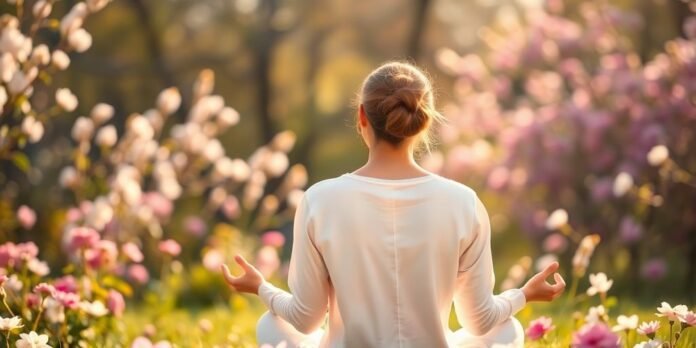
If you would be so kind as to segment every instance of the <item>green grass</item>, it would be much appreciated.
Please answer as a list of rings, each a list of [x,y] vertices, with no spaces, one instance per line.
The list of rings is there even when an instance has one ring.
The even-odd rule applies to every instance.
[[[154,325],[157,330],[152,338],[153,342],[165,338],[180,347],[256,347],[255,338],[255,327],[258,317],[265,311],[265,307],[255,297],[233,295],[228,303],[205,308],[181,308],[165,311],[156,307],[141,307],[129,310],[121,322],[122,328],[130,340],[146,332],[148,323]],[[578,317],[584,317],[590,305],[597,305],[588,299],[586,304],[576,305],[574,310],[563,299],[550,304],[536,303],[529,304],[516,315],[525,328],[531,320],[543,315],[552,317],[556,328],[550,333],[545,341],[533,342],[527,341],[526,347],[570,347],[572,334],[579,326]],[[609,326],[616,325],[616,317],[621,314],[627,315],[638,314],[641,322],[660,319],[654,315],[658,303],[653,307],[640,306],[634,303],[623,300],[609,309]],[[688,328],[683,331],[677,348],[696,347],[696,328]],[[621,333],[622,342],[630,344],[625,347],[632,347],[636,343],[648,339],[632,331],[627,338],[625,333]],[[661,320],[662,326],[658,333],[658,337],[667,337],[669,330],[666,320]],[[210,330],[203,329],[201,320],[211,321]],[[456,319],[452,313],[450,325],[453,330],[457,328]]]

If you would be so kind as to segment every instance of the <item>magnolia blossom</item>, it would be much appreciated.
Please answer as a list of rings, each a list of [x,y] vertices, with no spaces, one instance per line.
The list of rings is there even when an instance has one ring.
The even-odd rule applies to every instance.
[[[69,89],[65,88],[61,88],[56,90],[55,97],[56,102],[64,111],[71,112],[75,110],[78,104],[78,99]]]
[[[587,294],[590,296],[594,296],[598,293],[601,294],[605,294],[610,289],[613,284],[613,280],[609,279],[604,272],[600,272],[595,274],[590,274],[589,278],[591,285],[587,290]]]
[[[83,2],[77,2],[71,9],[62,19],[60,25],[60,30],[63,35],[68,35],[81,27],[85,19],[88,14],[88,10],[87,5]]]
[[[633,187],[634,183],[633,179],[631,175],[625,172],[620,172],[616,177],[614,181],[613,188],[613,192],[616,197],[620,197],[624,195]]]
[[[667,147],[663,145],[654,146],[648,153],[647,156],[648,163],[653,166],[659,166],[666,161],[669,157],[669,151]]]
[[[30,59],[34,64],[41,65],[47,65],[50,61],[51,57],[49,47],[44,44],[36,46],[32,52]]]
[[[579,331],[574,333],[572,339],[572,348],[618,348],[621,346],[619,337],[610,330],[606,325],[599,323],[590,323],[582,327]]]
[[[530,322],[529,326],[525,332],[528,338],[533,341],[538,340],[544,337],[547,333],[555,328],[552,324],[552,319],[548,317],[542,316]]]
[[[645,335],[652,339],[653,338],[654,338],[657,331],[660,327],[660,322],[658,321],[651,321],[649,322],[644,322],[639,325],[636,330],[639,334]]]
[[[0,331],[12,331],[20,328],[23,327],[22,321],[20,317],[16,316],[12,317],[10,317],[6,318],[0,317]]]
[[[688,307],[685,305],[677,305],[672,307],[666,302],[662,302],[660,307],[657,308],[658,313],[655,314],[660,317],[665,317],[671,322],[675,322],[680,320],[680,317],[684,316],[688,311]]]
[[[635,330],[638,326],[639,319],[637,315],[626,316],[624,315],[619,315],[617,319],[617,324],[612,328],[616,333],[616,331]]]
[[[31,331],[29,334],[23,333],[20,334],[20,339],[16,343],[16,348],[52,348],[48,343],[49,337],[44,334],[38,335],[35,331]]]

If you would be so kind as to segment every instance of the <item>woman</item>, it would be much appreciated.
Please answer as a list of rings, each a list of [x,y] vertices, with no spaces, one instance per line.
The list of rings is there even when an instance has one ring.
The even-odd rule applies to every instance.
[[[269,310],[257,322],[258,343],[275,345],[284,341],[290,346],[357,347],[488,347],[497,344],[516,347],[523,345],[524,336],[520,323],[512,316],[529,301],[551,301],[563,292],[565,284],[554,263],[531,279],[524,287],[493,295],[494,278],[491,252],[489,219],[486,210],[474,191],[466,186],[423,169],[414,161],[413,150],[422,142],[427,143],[431,124],[442,117],[435,111],[432,85],[423,72],[408,63],[390,62],[373,71],[363,82],[357,116],[358,130],[369,150],[368,162],[356,171],[318,182],[307,189],[296,211],[294,226],[294,237],[288,279],[291,294],[277,288],[264,280],[261,273],[239,256],[235,258],[245,273],[235,278],[225,265],[222,270],[228,284],[237,291],[258,294]],[[454,332],[447,327],[452,304],[462,328]],[[556,281],[553,285],[545,281],[552,273]],[[321,329],[328,311],[328,327]]]

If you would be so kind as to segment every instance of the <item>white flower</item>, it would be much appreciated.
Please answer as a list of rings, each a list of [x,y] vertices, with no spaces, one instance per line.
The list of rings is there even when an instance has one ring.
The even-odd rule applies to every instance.
[[[34,5],[32,9],[33,15],[37,18],[42,19],[40,18],[45,18],[49,16],[52,10],[52,6],[51,2],[44,0],[38,0]]]
[[[600,272],[595,274],[590,274],[589,278],[591,285],[587,290],[587,294],[590,296],[596,295],[597,293],[604,294],[610,289],[613,284],[613,280],[609,279],[604,272]]]
[[[557,209],[552,212],[549,216],[546,221],[546,228],[550,230],[554,230],[560,228],[568,223],[568,215],[566,210],[562,209]]]
[[[7,101],[8,100],[8,96],[6,91],[4,87],[0,86],[0,109],[2,109]]]
[[[171,200],[178,199],[182,192],[182,188],[178,182],[175,177],[170,177],[159,181],[158,186],[159,191],[167,198]]]
[[[93,134],[94,130],[94,126],[93,121],[89,118],[83,116],[79,116],[75,122],[72,129],[71,135],[74,140],[78,142],[89,141]]]
[[[672,307],[666,302],[662,302],[660,307],[657,308],[658,312],[660,312],[655,314],[660,317],[664,317],[668,318],[668,320],[673,322],[678,321],[681,316],[685,315],[688,311],[688,307],[684,305],[679,305]]]
[[[62,169],[59,176],[59,182],[61,186],[66,188],[73,187],[77,183],[78,177],[78,172],[73,166],[69,166]]]
[[[91,210],[87,215],[86,219],[86,223],[98,230],[102,230],[106,224],[112,220],[113,216],[113,209],[107,197],[103,196],[96,198]]]
[[[61,21],[60,28],[62,35],[66,36],[78,29],[81,28],[85,18],[88,14],[87,5],[83,2],[77,2],[73,7],[68,14],[65,15]]]
[[[633,178],[629,174],[625,172],[620,172],[616,177],[614,181],[613,188],[613,192],[616,197],[620,197],[627,193],[633,186],[634,184]]]
[[[283,174],[288,168],[289,162],[287,155],[283,152],[279,151],[275,151],[268,157],[265,164],[265,168],[270,177],[277,177]]]
[[[111,105],[104,103],[99,103],[93,107],[91,111],[90,116],[97,125],[102,124],[112,118],[114,114],[114,109]]]
[[[224,156],[224,149],[218,139],[211,139],[206,145],[203,150],[203,156],[210,162],[214,162]]]
[[[92,37],[84,28],[80,28],[73,31],[68,35],[67,40],[68,44],[76,51],[81,53],[84,52],[90,48],[92,44]]]
[[[112,125],[106,125],[99,130],[95,138],[95,142],[99,145],[103,147],[111,147],[116,144],[117,140],[117,133],[116,128]]]
[[[178,110],[181,104],[181,96],[177,88],[171,87],[162,91],[159,95],[157,99],[157,108],[161,111],[163,115],[169,115]]]
[[[651,339],[651,340],[640,342],[636,344],[635,344],[633,348],[658,348],[662,347],[662,341],[658,340]]]
[[[650,337],[655,335],[660,326],[660,322],[658,321],[652,321],[648,322],[645,322],[641,323],[637,329],[636,329],[639,334],[645,335]]]
[[[234,180],[238,182],[242,182],[248,179],[251,174],[251,170],[249,166],[246,162],[241,159],[233,159],[231,165],[230,173],[230,177]]]
[[[17,70],[12,77],[7,86],[10,93],[14,95],[24,92],[30,85],[38,75],[38,70],[36,67],[32,67],[25,72],[21,70]]]
[[[136,115],[131,117],[127,125],[128,131],[134,134],[136,138],[143,140],[151,140],[154,135],[154,130],[148,120],[144,116],[140,115]]]
[[[40,45],[36,46],[32,52],[30,60],[35,64],[40,65],[47,65],[50,61],[51,55],[49,49],[44,43]]]
[[[5,52],[0,57],[0,77],[3,82],[9,82],[12,78],[17,70],[17,63],[13,56],[9,53]]]
[[[44,334],[40,335],[33,331],[32,330],[29,334],[23,333],[20,334],[20,339],[16,343],[16,348],[51,348],[51,346],[47,344],[49,337]]]
[[[604,306],[600,305],[599,306],[593,307],[590,308],[586,317],[585,316],[585,321],[588,323],[599,323],[604,322],[606,315],[606,310]]]
[[[43,136],[44,132],[44,128],[43,124],[32,116],[26,116],[22,123],[22,130],[28,137],[29,143],[35,143],[39,141]]]
[[[95,317],[100,317],[105,315],[109,313],[108,309],[106,307],[103,302],[97,300],[93,302],[81,301],[79,305],[82,310],[88,314]]]
[[[225,107],[217,114],[217,124],[220,128],[224,128],[235,125],[239,122],[240,117],[238,112],[234,109],[230,107]]]
[[[613,326],[613,331],[635,330],[638,326],[639,317],[636,315],[627,316],[623,315],[619,315],[617,319],[617,325]]]
[[[60,50],[56,50],[52,53],[51,60],[52,64],[58,69],[61,70],[65,70],[69,67],[70,63],[71,62],[69,57],[64,51]]]
[[[284,131],[279,133],[274,136],[272,140],[271,145],[274,149],[287,153],[292,149],[296,141],[296,137],[294,132],[287,130],[289,131]]]
[[[22,321],[20,317],[16,316],[8,318],[4,318],[0,317],[0,331],[11,331],[23,327]]]
[[[663,145],[654,146],[648,153],[647,156],[648,163],[653,166],[659,166],[666,161],[669,157],[669,151],[667,147]]]
[[[46,297],[44,301],[45,315],[46,318],[49,323],[60,323],[65,322],[65,314],[64,307],[56,300],[51,297]]]
[[[679,317],[679,320],[683,323],[690,326],[696,326],[696,313],[692,311],[689,311],[685,313],[681,313]]]
[[[37,275],[42,277],[48,275],[50,271],[50,269],[47,263],[39,260],[35,258],[28,260],[27,266],[30,271]]]
[[[9,52],[18,62],[24,62],[27,58],[32,48],[32,43],[31,39],[24,36],[18,28],[10,27],[5,26],[2,30],[0,37],[0,52]]]
[[[86,2],[87,6],[92,13],[96,12],[104,8],[110,1],[111,0],[86,0]]]
[[[76,96],[67,88],[61,88],[56,90],[55,97],[56,102],[64,111],[71,112],[75,110],[78,104],[78,100]]]

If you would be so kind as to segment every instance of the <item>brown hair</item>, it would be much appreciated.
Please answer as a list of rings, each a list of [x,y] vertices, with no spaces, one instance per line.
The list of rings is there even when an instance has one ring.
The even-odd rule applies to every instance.
[[[382,65],[369,74],[363,83],[359,98],[360,104],[362,104],[368,120],[374,130],[376,138],[384,140],[393,145],[398,145],[405,139],[412,136],[420,135],[420,139],[429,151],[431,139],[429,132],[433,120],[442,121],[443,117],[435,110],[432,84],[426,74],[414,65],[403,62],[389,62]]]

